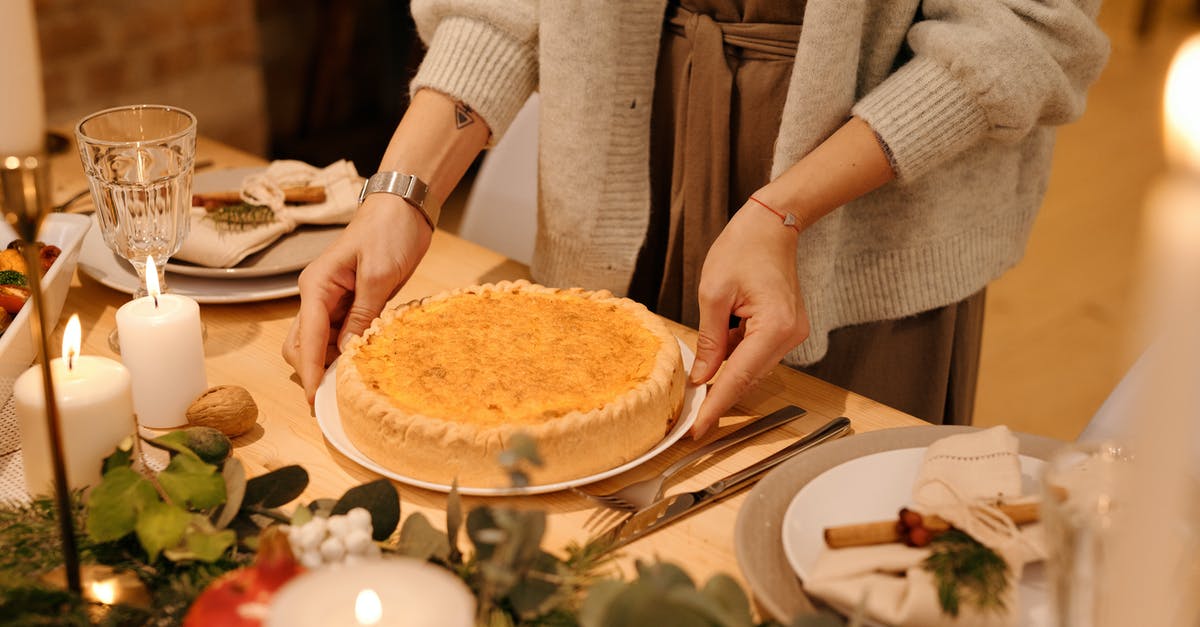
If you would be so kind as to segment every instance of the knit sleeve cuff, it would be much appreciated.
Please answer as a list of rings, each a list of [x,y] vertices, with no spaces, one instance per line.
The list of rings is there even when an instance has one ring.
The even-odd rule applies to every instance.
[[[915,179],[978,140],[986,132],[988,125],[984,110],[963,84],[952,76],[949,69],[930,59],[918,57],[906,64],[863,98],[853,108],[853,113],[868,123],[883,142],[899,181],[903,182]]]
[[[427,88],[446,94],[470,107],[482,117],[491,130],[490,145],[499,140],[536,87],[538,70],[535,46],[517,40],[487,23],[469,18],[449,17],[439,23],[418,71],[410,85],[410,93]]]

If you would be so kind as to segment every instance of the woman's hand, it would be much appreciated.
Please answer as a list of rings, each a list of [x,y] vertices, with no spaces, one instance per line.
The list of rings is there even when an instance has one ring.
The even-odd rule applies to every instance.
[[[433,231],[416,210],[398,197],[387,194],[374,194],[368,197],[340,237],[302,272],[299,279],[301,306],[283,347],[283,356],[297,372],[310,404],[327,366],[340,352],[340,348],[349,337],[361,334],[379,314],[387,302],[406,282],[429,247]]]
[[[298,373],[310,405],[326,367],[340,352],[340,348],[348,337],[361,334],[411,275],[430,245],[432,230],[419,211],[390,193],[369,194],[341,236],[300,274],[301,307],[282,349],[283,356]],[[472,109],[444,94],[423,88],[416,93],[396,130],[381,161],[379,171],[394,171],[416,176],[429,184],[425,202],[441,206],[490,137],[490,128]]]
[[[700,318],[696,360],[690,374],[691,382],[698,384],[710,381],[725,360],[725,369],[709,390],[692,430],[693,437],[702,437],[734,403],[809,335],[809,324],[800,291],[795,260],[798,230],[783,224],[781,218],[752,200],[746,203],[733,217],[709,250],[702,268],[699,291]],[[742,319],[738,328],[728,329],[731,314]]]

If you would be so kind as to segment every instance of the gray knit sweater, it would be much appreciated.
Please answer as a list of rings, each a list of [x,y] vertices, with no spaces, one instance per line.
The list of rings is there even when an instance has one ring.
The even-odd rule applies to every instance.
[[[835,131],[853,113],[868,122],[887,146],[898,180],[830,213],[802,233],[796,259],[812,335],[786,359],[793,364],[812,364],[826,353],[828,331],[845,325],[903,317],[956,302],[979,290],[1020,259],[1046,187],[1055,126],[1082,114],[1086,91],[1107,58],[1108,42],[1094,21],[1100,0],[809,0],[773,157],[773,175],[778,175]],[[428,51],[411,89],[432,88],[465,102],[481,115],[498,139],[533,90],[540,91],[539,227],[532,274],[546,284],[625,292],[647,229],[650,201],[649,146],[652,93],[666,0],[413,0],[413,13]]]

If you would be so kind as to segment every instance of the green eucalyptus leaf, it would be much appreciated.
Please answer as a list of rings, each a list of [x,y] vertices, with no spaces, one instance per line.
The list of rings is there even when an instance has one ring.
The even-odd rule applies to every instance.
[[[605,624],[605,618],[610,608],[623,591],[626,585],[624,582],[616,580],[602,580],[595,583],[588,588],[586,597],[580,609],[578,616],[580,627],[601,627]]]
[[[260,506],[268,509],[282,506],[296,499],[308,487],[309,479],[307,471],[298,465],[288,465],[250,479],[247,483],[243,502],[244,506]]]
[[[448,556],[448,547],[443,534],[435,528],[423,514],[419,512],[410,515],[406,518],[400,532],[398,550],[401,554],[421,560],[427,560],[434,557],[445,562]]]
[[[302,506],[297,506],[290,518],[290,524],[293,526],[301,526],[312,520],[314,516],[313,512],[308,507]]]
[[[197,516],[193,516],[191,524],[185,529],[182,545],[178,548],[164,550],[164,556],[173,561],[194,560],[209,563],[218,561],[237,541],[237,535],[232,529],[218,530],[207,519]]]
[[[463,510],[461,498],[456,477],[452,484],[451,489],[447,497],[447,542],[449,549],[448,562],[454,564],[461,563],[461,554],[458,543],[459,534],[463,524]]]
[[[374,481],[351,488],[338,501],[331,511],[332,515],[344,514],[357,507],[362,507],[371,513],[373,530],[372,537],[378,541],[386,540],[399,525],[400,517],[400,506],[399,495],[392,483],[385,478]]]
[[[258,535],[262,532],[263,526],[253,517],[241,511],[228,525],[227,529],[234,532],[239,542],[248,547],[253,547],[257,540]]]
[[[235,458],[230,458],[222,468],[222,478],[225,484],[226,498],[225,502],[214,522],[216,528],[221,529],[226,528],[240,510],[244,498],[247,481],[244,467],[240,461]]]
[[[177,453],[195,455],[195,452],[190,449],[187,445],[188,438],[186,433],[182,430],[176,430],[155,438],[146,440],[147,443],[158,448],[171,451]]]
[[[102,465],[102,475],[115,468],[131,466],[134,444],[134,436],[128,436],[119,443],[114,452],[104,459]]]
[[[508,592],[508,600],[520,618],[529,620],[549,612],[560,599],[558,584],[544,578],[526,576],[519,580],[515,586]],[[534,571],[552,575],[557,573],[560,562],[553,555],[540,551],[529,568]]]
[[[491,508],[487,507],[478,507],[471,510],[468,514],[466,524],[467,534],[475,549],[475,559],[481,561],[489,560],[495,551],[496,545],[507,538],[507,533],[498,526]]]
[[[106,542],[119,539],[134,531],[139,513],[151,504],[159,501],[158,495],[152,483],[128,466],[117,466],[106,472],[101,481],[90,493],[87,504],[86,530],[91,540],[98,542]]]
[[[135,531],[140,543],[146,551],[150,561],[154,561],[163,549],[174,547],[180,542],[192,516],[189,512],[178,506],[156,501],[144,509],[138,517]]]
[[[506,449],[501,454],[500,461],[501,465],[507,468],[513,467],[520,461],[525,461],[537,467],[541,467],[543,463],[537,448],[536,440],[526,432],[516,432],[509,438]]]
[[[314,516],[327,517],[331,515],[333,509],[337,502],[336,500],[328,498],[320,498],[309,503],[308,508]]]
[[[210,427],[196,426],[191,426],[183,429],[177,430],[147,441],[151,445],[178,453],[195,456],[208,463],[218,465],[228,458],[232,450],[232,443],[226,435],[218,430]]]
[[[639,560],[635,563],[638,576],[638,580],[651,584],[660,590],[665,591],[678,587],[683,587],[691,589],[696,589],[693,581],[682,568],[672,563],[666,562],[657,562],[649,565]]]
[[[226,501],[225,480],[217,472],[217,467],[207,463],[192,455],[181,454],[173,457],[166,468],[158,474],[159,484],[173,503],[186,507],[202,510],[220,505]]]
[[[701,592],[706,597],[712,600],[717,604],[724,619],[724,624],[740,627],[753,625],[753,618],[749,600],[743,590],[737,582],[727,575],[718,573],[708,580]]]

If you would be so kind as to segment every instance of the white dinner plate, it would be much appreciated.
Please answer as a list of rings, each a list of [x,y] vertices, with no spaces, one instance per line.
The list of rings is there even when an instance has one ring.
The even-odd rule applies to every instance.
[[[319,255],[344,229],[344,225],[306,225],[282,236],[268,247],[249,256],[232,268],[215,268],[198,265],[175,259],[169,260],[165,267],[167,271],[182,275],[222,279],[238,279],[270,276],[298,272]],[[196,174],[193,183],[193,193],[208,193],[240,190],[245,176],[263,171],[262,167],[252,167],[209,171]]]
[[[299,293],[298,272],[255,278],[235,279],[222,279],[173,275],[167,278],[168,290],[174,293],[188,296],[203,304],[220,304],[254,302],[294,296]],[[131,265],[111,251],[104,242],[97,218],[93,213],[92,218],[93,226],[85,236],[78,263],[79,270],[104,285],[125,293],[134,294],[139,286],[139,280]]]
[[[803,581],[826,549],[823,530],[832,526],[895,519],[902,507],[911,506],[912,488],[926,448],[919,447],[884,451],[850,460],[827,470],[806,484],[793,498],[784,515],[781,529],[783,547],[788,561],[799,578]],[[1040,563],[1025,566],[1019,586],[1021,607],[1019,625],[1048,625],[1049,611],[1045,577]],[[1039,494],[1039,479],[1044,461],[1021,454],[1022,495]],[[849,614],[854,608],[835,608]]]
[[[584,485],[612,477],[634,468],[652,459],[664,451],[686,434],[696,420],[701,403],[706,395],[706,387],[688,385],[685,389],[683,407],[680,418],[666,437],[645,454],[620,466],[591,475],[561,482],[529,486],[522,488],[491,488],[459,486],[458,491],[464,495],[489,496],[526,495],[547,493]],[[441,492],[450,492],[451,485],[430,482],[403,475],[378,464],[356,447],[345,433],[336,403],[336,361],[327,370],[316,394],[314,409],[317,421],[325,436],[334,447],[353,461],[368,469],[399,482],[418,487]],[[685,370],[690,371],[695,355],[683,342],[679,341]]]

